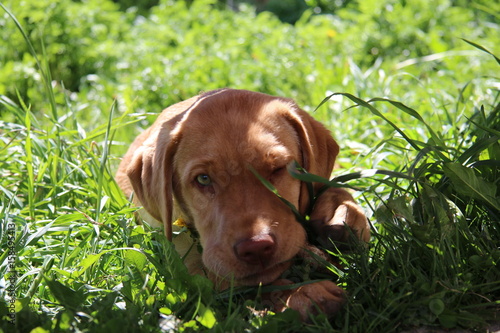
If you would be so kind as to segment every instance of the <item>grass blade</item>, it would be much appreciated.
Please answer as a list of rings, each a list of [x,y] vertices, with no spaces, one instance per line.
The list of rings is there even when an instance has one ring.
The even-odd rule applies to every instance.
[[[435,144],[439,146],[445,146],[444,142],[441,139],[437,133],[433,130],[431,126],[428,125],[419,113],[415,110],[407,106],[400,102],[384,98],[374,98],[370,100],[369,99],[368,103],[373,102],[378,102],[378,101],[390,103],[402,111],[408,114],[421,122],[427,129],[431,135],[431,136],[436,142]]]
[[[297,209],[294,205],[280,195],[277,189],[267,180],[258,173],[254,168],[250,166],[249,168],[250,170],[259,180],[266,188],[272,192],[286,205],[291,209],[298,221],[302,223],[303,225],[307,224],[304,222],[306,222],[304,218]]]
[[[109,116],[104,141],[104,146],[102,156],[100,161],[100,165],[97,186],[98,184],[97,191],[96,214],[95,221],[99,222],[100,218],[100,214],[102,210],[102,204],[101,206],[103,187],[103,183],[104,177],[106,170],[107,159],[109,154],[110,141],[109,141],[112,122],[113,117],[116,104],[116,101],[112,104]]]
[[[408,137],[404,131],[402,130],[395,124],[387,118],[377,109],[373,106],[367,102],[351,94],[347,93],[333,93],[325,98],[316,108],[315,111],[325,103],[329,100],[335,96],[344,96],[348,98],[354,102],[358,105],[362,106],[368,109],[375,115],[381,118],[394,128],[413,148],[418,151],[421,149],[415,141]]]
[[[461,38],[462,40],[471,45],[493,56],[499,65],[500,65],[500,58],[499,58],[494,54],[482,46],[478,44],[463,38]]]
[[[27,172],[28,182],[28,201],[30,216],[33,220],[35,217],[35,203],[34,201],[35,187],[33,163],[32,138],[31,137],[31,112],[28,110],[26,110],[25,117],[26,134],[25,145],[25,160]]]
[[[28,35],[14,14],[5,7],[1,1],[0,6],[7,14],[15,24],[17,28],[22,35],[28,47],[30,53],[34,58],[41,75],[43,79],[44,86],[48,97],[49,97],[53,120],[57,129],[57,111],[54,93],[52,89],[51,80],[51,76],[48,64],[44,67],[38,57],[37,53],[34,48]],[[45,47],[42,40],[42,48],[44,55],[44,59],[47,59],[45,51]]]

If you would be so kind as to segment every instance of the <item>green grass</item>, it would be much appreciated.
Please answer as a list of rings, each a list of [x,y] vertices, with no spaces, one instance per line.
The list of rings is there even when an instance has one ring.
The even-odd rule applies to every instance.
[[[48,10],[36,0],[21,9],[15,1],[2,3],[13,13],[2,17],[0,23],[8,48],[0,49],[0,184],[0,329],[4,332],[159,332],[173,326],[175,331],[243,332],[248,331],[279,332],[397,332],[416,327],[477,329],[484,332],[489,323],[499,321],[500,263],[500,103],[496,31],[495,11],[442,3],[439,8],[410,1],[406,8],[398,3],[361,1],[357,7],[347,6],[336,12],[339,19],[307,13],[292,27],[264,13],[256,17],[249,8],[239,13],[213,8],[207,2],[197,1],[189,8],[182,2],[151,8],[152,19],[142,22],[107,1],[80,3],[60,0]],[[294,98],[330,128],[341,145],[340,166],[329,185],[350,187],[367,213],[374,228],[370,248],[348,253],[333,253],[345,268],[333,275],[349,294],[348,303],[332,323],[320,315],[310,325],[301,323],[294,311],[260,316],[251,310],[259,307],[258,299],[245,298],[246,288],[217,293],[206,278],[189,276],[181,260],[160,232],[133,223],[133,208],[112,179],[119,159],[140,128],[145,128],[164,106],[208,89],[226,86],[253,89]],[[219,32],[200,44],[195,37],[211,30]],[[376,45],[384,45],[382,59],[373,54]],[[377,27],[366,33],[360,33],[365,26]],[[10,324],[10,310],[14,311],[15,324]],[[399,56],[406,47],[410,59]],[[421,14],[415,22],[413,12]]]

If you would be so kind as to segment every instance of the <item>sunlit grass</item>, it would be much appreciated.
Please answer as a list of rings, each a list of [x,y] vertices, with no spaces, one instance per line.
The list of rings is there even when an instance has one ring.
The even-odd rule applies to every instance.
[[[162,330],[230,332],[257,331],[311,332],[326,331],[351,332],[386,332],[421,326],[449,328],[483,327],[497,315],[500,276],[498,239],[500,234],[499,192],[500,166],[500,102],[497,79],[490,73],[479,73],[469,81],[459,81],[460,72],[426,73],[418,76],[410,71],[389,74],[382,63],[373,63],[368,69],[344,68],[346,88],[320,106],[325,88],[304,87],[303,96],[316,96],[314,116],[328,125],[342,146],[340,161],[342,169],[335,171],[334,185],[351,186],[374,226],[370,248],[346,253],[333,253],[345,268],[337,278],[349,295],[348,304],[331,324],[321,314],[311,324],[303,325],[294,312],[258,316],[259,302],[243,297],[245,291],[235,289],[218,294],[206,278],[189,276],[181,260],[161,232],[135,223],[131,206],[113,179],[117,162],[137,132],[137,128],[147,126],[149,117],[135,112],[136,100],[111,93],[103,87],[99,103],[93,104],[81,94],[66,91],[63,84],[53,84],[45,53],[34,52],[42,80],[33,105],[26,96],[0,97],[0,239],[4,250],[0,256],[1,331],[46,331],[133,332]],[[9,288],[16,289],[15,326],[9,322]],[[29,46],[32,42],[19,22],[17,28]],[[413,88],[406,91],[393,86],[400,83]],[[499,61],[491,54],[478,50],[488,56],[487,61]],[[16,272],[9,265],[14,260]]]

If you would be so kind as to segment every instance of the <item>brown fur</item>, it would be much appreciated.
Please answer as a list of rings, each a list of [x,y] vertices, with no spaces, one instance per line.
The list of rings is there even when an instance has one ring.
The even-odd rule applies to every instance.
[[[289,284],[279,276],[291,265],[291,259],[307,246],[306,233],[289,208],[274,194],[263,186],[253,173],[251,168],[271,182],[283,197],[304,213],[309,205],[306,185],[291,177],[285,166],[296,160],[310,173],[328,178],[332,170],[339,148],[327,129],[298,107],[290,100],[248,91],[224,89],[202,94],[167,108],[150,128],[138,136],[122,160],[116,178],[126,195],[134,193],[136,204],[143,206],[141,217],[152,225],[163,225],[168,236],[172,231],[172,220],[181,217],[198,233],[203,252],[190,251],[186,264],[192,273],[208,272],[209,276],[220,289],[226,288],[231,279],[236,285]],[[348,233],[344,231],[345,225],[352,229],[357,236],[365,241],[369,240],[369,227],[363,213],[347,192],[341,189],[328,189],[317,201],[311,216],[315,230],[328,243],[327,237],[342,241],[347,240]],[[323,281],[281,293],[281,297],[272,300],[276,311],[289,307],[298,310],[304,319],[317,307],[329,315],[335,313],[342,301],[342,290],[331,281]],[[190,243],[189,236],[182,235],[174,239],[174,244],[181,254],[187,253]],[[208,175],[212,183],[204,186],[197,183],[198,175]],[[322,185],[314,184],[315,191]]]

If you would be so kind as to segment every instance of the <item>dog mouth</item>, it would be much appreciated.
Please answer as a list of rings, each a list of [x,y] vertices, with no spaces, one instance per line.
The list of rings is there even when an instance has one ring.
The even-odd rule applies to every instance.
[[[282,273],[286,271],[291,265],[291,261],[285,261],[271,266],[260,271],[246,275],[240,278],[235,279],[239,285],[250,286],[262,284],[265,285],[270,283],[278,279]]]

